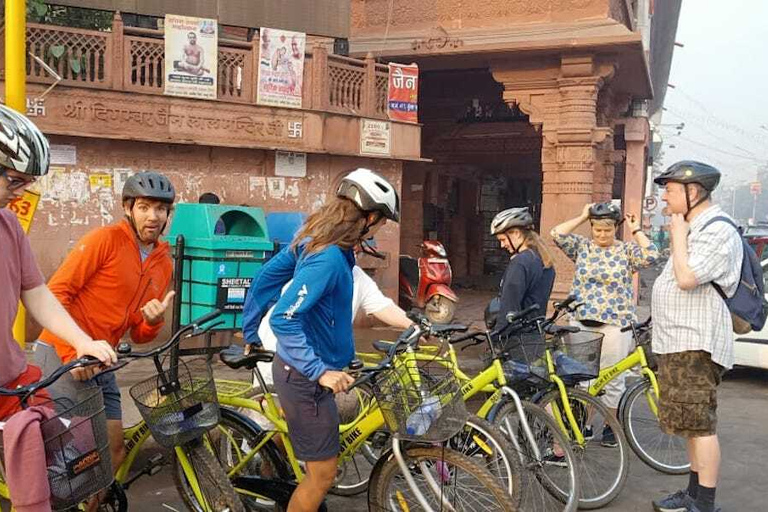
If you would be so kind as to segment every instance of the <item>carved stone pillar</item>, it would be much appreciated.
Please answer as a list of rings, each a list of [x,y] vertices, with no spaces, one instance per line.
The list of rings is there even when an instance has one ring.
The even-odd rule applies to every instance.
[[[614,75],[615,67],[612,62],[599,60],[593,55],[564,56],[545,67],[532,62],[527,66],[516,63],[502,61],[492,64],[493,77],[503,84],[505,101],[518,104],[529,116],[531,123],[540,127],[542,135],[542,201],[541,232],[547,240],[552,227],[579,214],[585,204],[592,202],[598,197],[610,196],[613,174],[612,163],[610,167],[610,180],[606,175],[607,161],[612,160],[612,127],[598,124],[598,96],[602,87]],[[568,293],[573,270],[572,265],[558,249],[552,249],[557,261],[558,276],[553,293],[555,297]],[[607,181],[611,184],[606,186],[602,184]]]

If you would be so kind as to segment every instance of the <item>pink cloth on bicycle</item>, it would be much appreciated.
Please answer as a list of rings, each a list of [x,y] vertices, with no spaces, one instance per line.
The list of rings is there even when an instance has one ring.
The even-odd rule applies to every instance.
[[[51,512],[49,481],[47,472],[45,448],[40,427],[40,423],[56,415],[50,407],[34,406],[15,414],[7,421],[3,429],[4,460],[8,487],[12,504],[17,512]]]

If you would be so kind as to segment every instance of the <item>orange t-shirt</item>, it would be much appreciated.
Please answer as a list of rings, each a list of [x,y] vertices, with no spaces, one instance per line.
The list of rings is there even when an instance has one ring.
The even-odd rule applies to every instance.
[[[145,343],[153,340],[162,327],[162,322],[155,325],[147,324],[139,309],[152,299],[162,300],[170,283],[173,269],[168,242],[159,241],[147,258],[142,263],[136,235],[126,219],[118,223],[89,232],[77,244],[49,281],[48,286],[80,327],[94,339],[104,339],[114,347],[129,329],[132,340],[137,343]],[[63,362],[68,362],[77,355],[71,346],[45,329],[39,338],[54,347]]]

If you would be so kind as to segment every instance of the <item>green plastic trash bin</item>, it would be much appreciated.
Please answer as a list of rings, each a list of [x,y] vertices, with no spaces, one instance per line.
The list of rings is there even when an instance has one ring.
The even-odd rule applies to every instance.
[[[272,254],[273,246],[268,235],[264,213],[260,208],[242,207],[223,205],[188,203],[178,203],[170,227],[168,238],[174,250],[174,258],[179,257],[175,241],[180,233],[184,238],[183,269],[181,279],[181,307],[180,324],[184,325],[215,308],[221,309],[223,313],[217,320],[225,322],[217,330],[242,329],[242,312],[246,294],[254,274]]]

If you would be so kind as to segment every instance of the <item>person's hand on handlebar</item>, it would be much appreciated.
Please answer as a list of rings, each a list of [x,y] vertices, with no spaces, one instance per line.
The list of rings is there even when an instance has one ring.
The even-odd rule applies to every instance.
[[[339,393],[347,390],[350,385],[354,382],[354,378],[345,372],[328,370],[321,375],[318,381],[319,384],[330,389],[335,393]]]
[[[79,343],[74,347],[78,358],[86,356],[91,356],[101,361],[103,366],[110,366],[117,362],[117,356],[113,349],[107,341],[103,340],[89,340]],[[99,373],[99,366],[90,366],[85,368],[75,368],[70,372],[74,379],[80,381],[85,381],[90,379]]]

